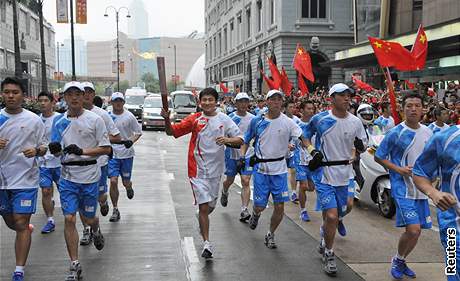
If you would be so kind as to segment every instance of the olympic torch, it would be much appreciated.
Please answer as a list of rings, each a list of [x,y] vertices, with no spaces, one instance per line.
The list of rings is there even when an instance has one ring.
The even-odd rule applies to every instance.
[[[157,57],[157,63],[159,79],[160,89],[162,100],[163,109],[167,112],[169,110],[168,105],[168,93],[166,81],[165,66],[165,61],[164,57]]]

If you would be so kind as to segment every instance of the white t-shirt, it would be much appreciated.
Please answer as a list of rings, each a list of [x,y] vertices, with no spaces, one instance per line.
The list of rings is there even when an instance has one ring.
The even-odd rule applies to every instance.
[[[249,127],[249,125],[251,121],[251,120],[256,117],[252,114],[248,112],[243,117],[238,115],[237,112],[232,112],[229,116],[235,123],[239,128],[243,136],[245,134]],[[230,159],[238,160],[241,156],[241,149],[227,148],[230,152]],[[248,156],[253,155],[252,147],[250,147],[247,152],[246,155]]]
[[[38,188],[39,184],[39,175],[38,162],[35,157],[31,158],[25,157],[22,151],[29,148],[35,148],[42,145],[46,145],[45,132],[45,127],[39,116],[27,110],[23,109],[21,113],[15,114],[9,114],[3,109],[0,113],[0,138],[9,140],[6,147],[0,150],[0,189],[31,189]]]
[[[116,127],[119,130],[122,140],[126,140],[130,139],[134,135],[142,135],[142,130],[135,116],[130,112],[125,109],[121,115],[117,115],[112,112],[111,111],[110,116],[113,120]],[[125,159],[130,158],[135,156],[135,152],[134,147],[127,148],[122,144],[112,144],[113,152],[113,158],[118,159]]]
[[[220,112],[213,116],[207,116],[201,113],[192,114],[187,117],[178,124],[172,125],[173,129],[173,135],[177,138],[192,132],[189,146],[188,167],[188,174],[190,178],[214,178],[219,177],[223,174],[225,164],[224,145],[218,145],[216,142],[217,137],[238,137],[243,138],[239,128],[228,116]]]
[[[251,121],[250,126],[245,135],[245,143],[249,144],[252,139],[255,139],[254,145],[256,156],[260,159],[275,159],[285,157],[290,152],[288,147],[290,140],[299,138],[302,134],[300,127],[291,119],[282,113],[277,119],[269,119],[263,116],[255,118]],[[258,172],[262,174],[273,175],[277,175],[287,173],[287,162],[283,159],[279,161],[262,163],[258,163]]]
[[[114,136],[115,136],[121,133],[115,125],[114,122],[108,112],[96,106],[93,106],[93,107],[90,111],[97,114],[99,116],[103,119],[106,129],[109,135]],[[102,167],[108,164],[109,159],[108,155],[102,155],[104,156],[100,156],[97,160],[99,166]]]
[[[57,168],[61,167],[61,165],[60,158],[56,157],[49,152],[49,149],[46,154],[42,157],[38,157],[38,159],[40,167],[49,168]],[[45,139],[46,143],[49,143],[51,138],[51,131],[53,124],[55,120],[60,118],[63,116],[61,114],[54,112],[53,113],[50,117],[45,117],[42,115],[40,115],[42,121],[45,127]]]
[[[75,144],[83,149],[94,148],[104,146],[110,146],[108,135],[103,119],[96,114],[88,110],[84,110],[83,114],[75,118],[69,118],[66,112],[62,118],[53,126],[52,137],[53,142],[60,142],[63,148]],[[71,182],[86,184],[98,182],[100,177],[100,167],[96,164],[85,166],[70,166],[62,165],[61,177]],[[87,156],[80,156],[72,154],[64,154],[61,159],[62,163],[77,161],[86,161],[95,160],[99,157]]]
[[[345,118],[339,118],[332,114],[332,111],[326,111],[315,115],[309,123],[304,133],[306,138],[311,139],[314,134],[316,134],[316,148],[320,150],[324,156],[323,161],[331,161],[350,160],[352,157],[352,151],[354,148],[354,142],[355,138],[361,139],[366,147],[368,139],[363,124],[357,117],[349,113]],[[349,183],[349,179],[353,177],[352,165],[341,165],[339,166],[327,166],[322,168],[322,173],[321,182],[333,186],[347,186]]]

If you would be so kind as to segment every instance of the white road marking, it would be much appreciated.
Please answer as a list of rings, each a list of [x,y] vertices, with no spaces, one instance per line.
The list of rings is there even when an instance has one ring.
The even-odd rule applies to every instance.
[[[184,245],[184,248],[186,256],[190,264],[197,263],[199,263],[200,262],[197,254],[193,239],[193,237],[184,237],[183,241]]]
[[[174,173],[168,173],[167,176],[168,180],[173,181],[175,178]]]

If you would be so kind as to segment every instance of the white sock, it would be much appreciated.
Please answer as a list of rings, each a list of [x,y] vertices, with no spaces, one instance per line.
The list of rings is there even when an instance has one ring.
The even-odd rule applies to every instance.
[[[15,272],[19,272],[24,273],[24,266],[16,266]]]
[[[244,211],[248,209],[248,207],[246,206],[242,206],[241,209],[241,211]]]
[[[293,189],[292,194],[296,194],[296,191],[294,190]]]
[[[222,189],[222,193],[226,195],[228,195],[228,191],[227,189],[226,193],[224,189]]]
[[[302,212],[306,211],[305,212],[307,211],[306,208],[302,208],[301,211]]]
[[[329,256],[329,255],[333,254],[333,249],[328,249],[327,247],[325,250],[325,254]]]
[[[53,217],[48,217],[48,221],[54,223],[55,222]]]
[[[343,217],[339,217],[339,221],[343,221]]]
[[[404,260],[406,259],[404,257],[399,255],[399,254],[398,252],[395,256],[397,259],[405,261]]]

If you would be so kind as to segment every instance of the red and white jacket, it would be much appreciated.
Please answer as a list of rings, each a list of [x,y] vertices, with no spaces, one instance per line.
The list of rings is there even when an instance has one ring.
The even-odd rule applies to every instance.
[[[192,134],[189,145],[188,160],[188,174],[190,178],[213,178],[220,177],[224,172],[225,160],[224,156],[225,146],[216,144],[216,139],[221,136],[230,137],[239,137],[244,139],[237,125],[225,114],[219,112],[214,116],[207,116],[201,113],[194,114],[187,117],[177,124],[172,125],[173,133],[174,137],[177,138],[192,132]]]

